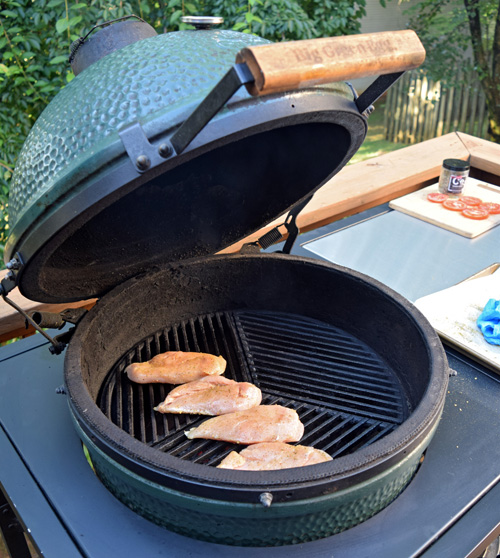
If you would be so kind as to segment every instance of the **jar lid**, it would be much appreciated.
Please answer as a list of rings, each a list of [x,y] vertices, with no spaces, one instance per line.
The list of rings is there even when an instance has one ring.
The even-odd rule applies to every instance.
[[[459,159],[445,159],[443,162],[443,167],[448,170],[455,171],[465,171],[470,169],[470,165],[468,161],[464,161]]]

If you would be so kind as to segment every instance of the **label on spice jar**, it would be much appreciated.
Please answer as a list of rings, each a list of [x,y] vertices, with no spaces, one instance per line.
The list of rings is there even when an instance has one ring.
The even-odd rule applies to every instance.
[[[438,189],[440,193],[447,194],[457,195],[462,193],[468,173],[466,172],[459,173],[451,171],[447,169],[443,168],[440,176]]]
[[[464,187],[467,176],[461,175],[450,175],[447,188],[447,191],[453,194],[460,194]]]

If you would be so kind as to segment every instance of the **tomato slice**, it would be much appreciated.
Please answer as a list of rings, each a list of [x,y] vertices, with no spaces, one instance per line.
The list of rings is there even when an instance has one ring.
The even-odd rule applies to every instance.
[[[448,199],[448,195],[438,192],[432,192],[427,195],[427,199],[431,202],[436,203],[441,203]]]
[[[499,214],[500,212],[500,204],[492,202],[485,202],[478,206],[478,207],[486,210],[491,214]]]
[[[468,218],[476,220],[483,220],[489,217],[489,213],[486,209],[482,209],[478,207],[468,207],[462,211],[462,215],[463,215]]]
[[[449,210],[456,211],[462,211],[467,208],[467,206],[464,202],[459,199],[454,199],[448,198],[450,199],[445,200],[442,205],[447,209]]]
[[[470,196],[461,196],[459,199],[464,202],[467,206],[479,206],[482,202],[483,201],[479,198]]]

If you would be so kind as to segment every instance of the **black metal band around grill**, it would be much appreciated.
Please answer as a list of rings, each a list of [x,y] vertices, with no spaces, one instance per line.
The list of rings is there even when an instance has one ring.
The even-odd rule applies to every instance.
[[[207,440],[187,440],[183,431],[198,425],[208,418],[195,415],[160,414],[152,409],[166,398],[173,386],[163,384],[138,384],[131,382],[123,371],[130,362],[143,362],[162,352],[176,350],[222,354],[227,361],[226,377],[239,381],[248,381],[260,387],[263,393],[263,404],[278,404],[296,409],[305,427],[305,434],[300,443],[324,450],[335,458],[357,451],[394,430],[412,412],[395,374],[374,351],[354,337],[330,325],[297,315],[262,311],[239,311],[208,314],[173,326],[159,332],[138,344],[121,359],[109,374],[101,389],[97,402],[102,411],[112,422],[137,439],[159,450],[188,461],[215,466],[232,450],[239,448],[235,445]]]

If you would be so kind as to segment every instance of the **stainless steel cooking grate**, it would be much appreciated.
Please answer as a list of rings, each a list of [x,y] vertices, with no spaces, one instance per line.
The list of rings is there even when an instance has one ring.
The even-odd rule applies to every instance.
[[[394,374],[382,359],[358,339],[330,325],[301,316],[280,313],[239,311],[215,313],[198,317],[160,331],[140,343],[125,355],[108,374],[99,394],[97,403],[102,411],[113,423],[144,443],[182,459],[209,465],[217,465],[236,445],[206,440],[188,440],[183,432],[209,418],[192,415],[164,415],[152,409],[167,396],[172,386],[155,384],[141,385],[130,382],[122,370],[131,362],[141,362],[167,350],[198,351],[224,355],[228,363],[225,376],[240,381],[249,381],[259,386],[263,393],[263,404],[279,404],[296,409],[305,427],[305,434],[300,443],[321,449],[336,457],[348,454],[372,443],[395,429],[409,415],[407,400]]]

